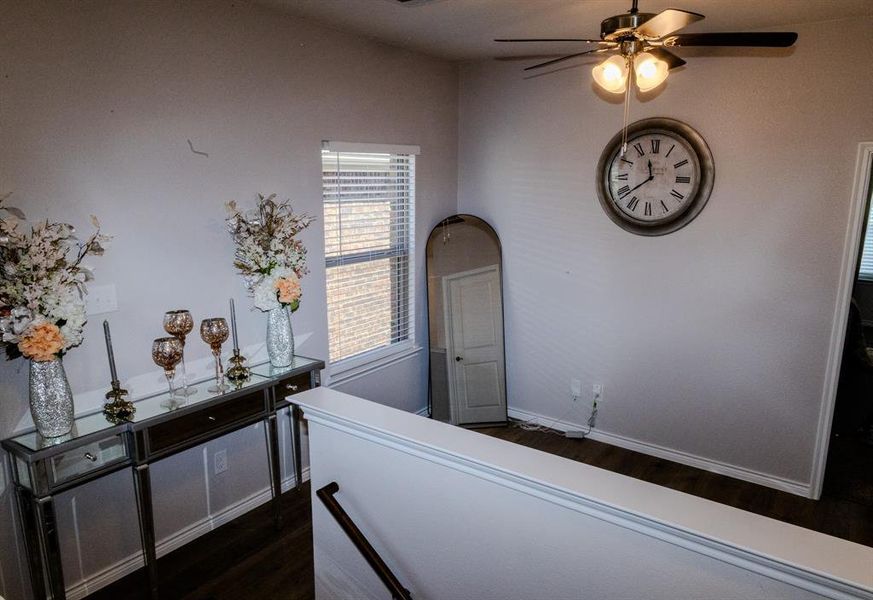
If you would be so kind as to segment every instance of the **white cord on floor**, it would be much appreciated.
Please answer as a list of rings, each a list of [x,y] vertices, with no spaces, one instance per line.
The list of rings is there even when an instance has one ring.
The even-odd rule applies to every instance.
[[[526,431],[535,431],[551,433],[555,433],[561,435],[565,435],[564,432],[557,431],[552,426],[556,423],[563,420],[574,408],[575,403],[578,401],[578,397],[574,396],[568,409],[559,417],[553,419],[545,424],[536,423],[535,419],[521,420],[517,421],[517,426]],[[598,411],[596,399],[593,404],[591,413],[587,421],[588,430],[583,432],[582,438],[586,437],[593,429]]]

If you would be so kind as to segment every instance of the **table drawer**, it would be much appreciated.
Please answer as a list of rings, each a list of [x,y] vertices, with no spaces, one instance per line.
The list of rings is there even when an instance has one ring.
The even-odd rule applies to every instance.
[[[276,393],[277,399],[282,399],[294,394],[311,389],[311,372],[306,372],[283,380],[276,385]]]
[[[181,416],[148,428],[149,449],[151,453],[157,453],[196,438],[205,436],[214,431],[220,430],[239,421],[266,414],[265,396],[263,391],[258,391],[243,397],[227,401],[209,408],[202,409],[189,415]]]
[[[124,460],[128,458],[127,447],[121,433],[77,448],[50,458],[50,476],[54,487],[63,483]]]

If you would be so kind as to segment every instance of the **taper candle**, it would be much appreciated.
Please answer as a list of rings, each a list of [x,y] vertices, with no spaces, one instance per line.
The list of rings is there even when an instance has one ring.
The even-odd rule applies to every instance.
[[[104,319],[103,326],[107,350],[112,382],[117,382],[118,380],[110,332],[109,324],[107,320]]]
[[[238,350],[239,348],[237,329],[235,313],[235,308],[234,301],[231,297],[230,302],[230,310],[232,333],[234,350]]]

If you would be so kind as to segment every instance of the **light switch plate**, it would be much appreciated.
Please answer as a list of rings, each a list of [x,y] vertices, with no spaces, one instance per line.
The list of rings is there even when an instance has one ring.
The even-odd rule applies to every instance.
[[[115,284],[106,284],[88,286],[88,292],[86,296],[86,313],[90,316],[118,311],[118,304]]]

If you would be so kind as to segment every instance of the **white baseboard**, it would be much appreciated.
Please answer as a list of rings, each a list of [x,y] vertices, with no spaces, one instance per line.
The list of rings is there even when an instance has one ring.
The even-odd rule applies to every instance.
[[[183,529],[157,542],[156,551],[158,557],[163,556],[205,534],[233,520],[260,505],[269,501],[272,496],[271,489],[267,487],[234,504],[198,521]],[[78,600],[144,567],[142,552],[137,552],[67,588],[66,595],[69,600]],[[281,486],[283,493],[296,486],[294,475],[283,479]],[[309,468],[305,467],[302,473],[303,482],[309,480]]]
[[[782,478],[692,454],[597,429],[593,429],[587,438],[686,465],[805,497],[810,497],[811,491],[810,484]],[[570,431],[586,431],[588,426],[552,418],[536,413],[510,407],[507,412],[510,418],[531,422],[563,432]]]

